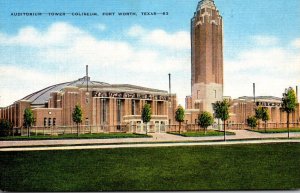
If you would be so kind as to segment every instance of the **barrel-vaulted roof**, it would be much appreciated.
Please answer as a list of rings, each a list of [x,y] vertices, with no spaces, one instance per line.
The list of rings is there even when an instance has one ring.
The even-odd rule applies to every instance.
[[[27,100],[31,102],[31,104],[36,105],[42,105],[46,103],[49,99],[50,97],[50,93],[55,92],[63,91],[64,88],[68,87],[73,86],[81,88],[86,87],[87,83],[88,83],[89,88],[93,90],[104,90],[120,92],[127,92],[148,93],[154,93],[167,94],[168,92],[166,91],[155,89],[138,86],[127,84],[110,84],[103,82],[96,81],[92,81],[91,82],[90,77],[84,77],[77,80],[53,85],[40,90],[31,94],[30,94],[20,100]]]

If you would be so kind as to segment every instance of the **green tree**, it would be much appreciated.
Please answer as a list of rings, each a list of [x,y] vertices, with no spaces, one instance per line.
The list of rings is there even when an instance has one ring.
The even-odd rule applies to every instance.
[[[268,108],[262,108],[264,109],[263,112],[262,117],[262,121],[266,122],[265,123],[265,133],[266,131],[267,125],[267,121],[271,120],[270,119],[270,115],[269,110]]]
[[[222,105],[222,101],[218,101],[215,103],[213,103],[214,117],[218,119],[218,130],[220,130],[220,120],[222,116],[222,110],[223,106]]]
[[[150,104],[146,104],[143,106],[142,113],[141,117],[144,124],[145,123],[146,125],[146,135],[149,134],[147,133],[148,131],[147,123],[150,122],[152,114],[151,109],[151,108]]]
[[[178,123],[179,121],[179,135],[181,131],[181,124],[184,120],[185,114],[185,112],[182,106],[180,105],[179,105],[175,113],[175,119]]]
[[[72,114],[73,122],[75,122],[77,126],[77,136],[79,136],[79,124],[82,123],[82,110],[80,106],[78,105],[76,105],[74,109]]]
[[[27,127],[28,138],[30,135],[30,128],[33,124],[34,122],[34,118],[32,110],[30,108],[26,108],[24,112],[23,118],[24,116],[24,121],[23,125],[24,125],[26,129]]]
[[[230,117],[229,112],[230,104],[229,100],[225,99],[222,100],[224,101],[217,101],[217,102],[213,104],[213,106],[215,113],[215,117],[222,120],[224,125],[224,142],[226,139],[226,122]]]
[[[198,118],[198,125],[202,127],[203,129],[204,127],[205,132],[205,136],[207,132],[207,127],[211,126],[213,124],[214,120],[212,115],[211,114],[211,113],[205,111],[199,115]]]
[[[4,119],[0,119],[0,137],[4,137],[9,136],[11,131],[12,131],[13,125],[13,124],[9,122],[10,121]]]
[[[297,101],[295,91],[294,92],[293,88],[289,87],[290,88],[286,89],[285,93],[283,93],[282,104],[282,111],[286,112],[287,114],[287,121],[288,135],[288,139],[289,137],[290,130],[289,127],[289,121],[290,113],[294,112],[297,105]]]
[[[247,125],[253,129],[257,126],[257,118],[254,116],[250,116],[252,117],[248,117],[246,121],[247,121]]]
[[[255,116],[258,122],[257,125],[258,123],[258,129],[260,129],[259,124],[260,126],[260,124],[259,120],[263,120],[262,119],[264,115],[264,108],[262,106],[258,106],[255,110]]]

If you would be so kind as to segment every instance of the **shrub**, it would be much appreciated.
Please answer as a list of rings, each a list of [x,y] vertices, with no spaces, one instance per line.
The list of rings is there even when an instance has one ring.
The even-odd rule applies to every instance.
[[[8,120],[2,119],[0,121],[0,137],[4,137],[9,136],[12,131],[13,126],[12,123],[11,124]]]
[[[251,127],[252,129],[256,127],[257,125],[257,118],[254,116],[250,116],[252,117],[248,117],[246,121],[247,121],[247,125]]]

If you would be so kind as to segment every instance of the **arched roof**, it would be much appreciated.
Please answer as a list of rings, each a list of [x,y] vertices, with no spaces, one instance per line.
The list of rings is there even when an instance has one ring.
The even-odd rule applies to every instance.
[[[87,80],[89,86],[109,86],[110,84],[104,82],[94,81],[90,81],[90,77],[85,77],[87,76],[84,77],[74,81],[57,84],[50,86],[38,91],[26,96],[20,100],[27,100],[31,102],[31,104],[35,104],[35,105],[39,104],[43,104],[47,101],[49,100],[50,94],[52,92],[56,92],[60,91],[66,87],[69,86],[73,86],[82,87],[87,85]]]

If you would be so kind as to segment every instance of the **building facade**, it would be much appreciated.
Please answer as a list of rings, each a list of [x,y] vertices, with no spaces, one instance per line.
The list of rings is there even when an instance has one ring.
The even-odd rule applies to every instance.
[[[267,124],[269,128],[275,128],[286,127],[287,120],[287,116],[286,112],[283,112],[281,108],[282,100],[281,98],[270,96],[259,96],[254,99],[254,97],[248,97],[244,96],[236,99],[230,100],[231,105],[230,110],[230,116],[229,123],[232,127],[237,129],[246,128],[246,119],[251,116],[255,115],[255,109],[260,106],[268,109],[270,115],[270,119]],[[290,120],[291,126],[299,126],[300,118],[300,109],[299,104],[296,107],[295,111],[290,114]],[[264,124],[261,120],[262,126]]]
[[[177,106],[176,95],[170,94],[166,91],[126,84],[116,84],[112,85],[107,83],[95,81],[91,81],[89,77],[86,76],[77,80],[69,82],[53,85],[29,95],[9,106],[1,109],[1,118],[6,119],[13,123],[15,127],[20,128],[23,124],[23,113],[26,108],[31,108],[33,112],[35,120],[34,127],[75,127],[72,117],[72,113],[76,105],[81,106],[83,113],[83,120],[82,125],[93,127],[94,130],[108,132],[115,132],[123,130],[129,132],[142,132],[143,126],[141,118],[141,111],[145,103],[150,104],[152,112],[152,118],[150,124],[150,132],[164,132],[166,125],[173,124],[174,120],[173,114],[174,110]]]

